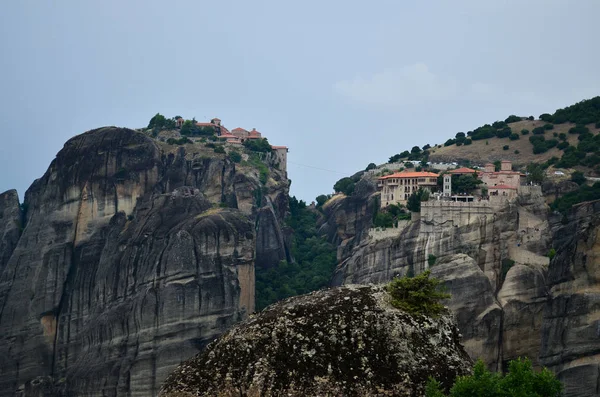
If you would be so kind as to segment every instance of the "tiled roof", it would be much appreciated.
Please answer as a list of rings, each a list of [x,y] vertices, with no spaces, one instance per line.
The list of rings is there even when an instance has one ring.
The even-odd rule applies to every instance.
[[[473,173],[477,173],[477,171],[469,168],[464,167],[448,171],[449,173],[454,174],[462,174]]]
[[[241,131],[248,132],[248,131],[242,128],[238,127],[236,128],[235,128],[231,131]]]
[[[438,177],[438,174],[437,174],[430,172],[398,172],[400,173],[396,173],[382,177],[378,178],[380,179],[399,178],[409,178],[430,177]]]

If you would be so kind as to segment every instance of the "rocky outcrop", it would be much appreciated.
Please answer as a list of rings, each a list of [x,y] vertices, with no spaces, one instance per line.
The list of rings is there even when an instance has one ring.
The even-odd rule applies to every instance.
[[[254,310],[254,263],[256,255],[264,255],[257,243],[257,233],[281,234],[281,195],[287,195],[288,181],[283,172],[270,168],[267,184],[260,183],[258,172],[252,166],[236,164],[198,144],[179,146],[166,145],[140,132],[112,127],[90,131],[67,142],[42,178],[34,182],[25,196],[26,225],[0,277],[0,395],[42,395],[48,390],[57,395],[119,396],[151,396],[157,394],[160,383],[177,364],[199,351],[211,340]],[[285,242],[280,240],[277,247],[269,246],[269,257],[286,258]],[[258,222],[263,206],[273,213],[269,223]],[[256,201],[255,190],[262,193],[261,201]],[[0,258],[8,252],[3,247]]]
[[[10,190],[0,194],[0,275],[3,270],[18,242],[22,228],[22,219],[20,205],[17,192],[16,190]]]
[[[540,362],[554,371],[565,385],[565,397],[580,396],[585,397],[600,396],[600,201],[577,205],[571,212],[566,223],[560,215],[553,218],[553,246],[557,252],[550,264],[548,274],[549,297],[543,309],[542,338],[540,354]]]
[[[381,287],[365,286],[348,286],[313,293],[288,299],[275,304],[233,328],[209,346],[205,351],[181,365],[164,383],[160,396],[169,397],[180,396],[314,396],[318,395],[371,396],[391,395],[400,396],[422,396],[428,376],[436,377],[446,388],[452,384],[456,376],[468,374],[472,363],[459,343],[458,331],[449,315],[434,319],[422,316],[412,316],[390,306],[388,294]]]
[[[435,275],[443,280],[453,297],[449,304],[453,311],[464,338],[465,347],[472,357],[483,359],[491,369],[500,370],[512,359],[530,353],[535,362],[539,350],[542,310],[546,297],[545,281],[550,239],[547,217],[548,211],[540,187],[523,187],[517,199],[498,204],[486,202],[463,203],[429,202],[423,204],[419,219],[400,226],[392,236],[375,238],[363,235],[353,246],[338,250],[339,263],[333,278],[333,285],[353,283],[384,283],[396,276],[419,273],[431,267]],[[512,343],[507,340],[520,333],[524,328],[530,335]]]

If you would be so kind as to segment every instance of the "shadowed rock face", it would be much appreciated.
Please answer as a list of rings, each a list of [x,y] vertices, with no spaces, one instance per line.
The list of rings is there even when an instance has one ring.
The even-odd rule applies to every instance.
[[[0,258],[9,257],[0,279],[0,396],[35,395],[146,396],[156,395],[161,382],[175,366],[201,349],[211,340],[254,310],[254,261],[257,254],[256,225],[259,233],[281,233],[277,215],[264,225],[260,226],[260,207],[267,206],[273,214],[285,214],[286,209],[273,204],[273,199],[287,194],[288,183],[284,173],[273,169],[267,186],[261,186],[255,170],[238,168],[223,156],[199,152],[198,145],[167,146],[131,129],[103,128],[80,135],[67,142],[42,178],[34,182],[26,194],[26,225],[16,247],[0,244]],[[284,259],[287,252],[281,240],[279,247],[269,246],[270,258]],[[252,192],[258,188],[265,192],[262,202],[256,204]]]
[[[0,274],[2,272],[18,242],[21,233],[22,225],[21,212],[17,192],[16,190],[11,190],[0,194]]]
[[[553,221],[553,245],[557,253],[555,258],[551,261],[548,274],[549,299],[544,307],[542,329],[542,342],[540,354],[540,362],[556,372],[559,378],[565,385],[565,397],[581,396],[585,397],[600,396],[600,201],[577,205],[569,215],[568,222],[563,226],[560,215]]]
[[[348,286],[313,293],[288,299],[275,304],[233,328],[209,346],[205,351],[181,365],[165,381],[160,395],[166,397],[180,396],[317,396],[379,396],[384,395],[407,396],[422,396],[428,376],[433,376],[446,386],[451,385],[456,376],[470,373],[471,361],[459,342],[458,330],[449,316],[434,319],[422,316],[413,317],[389,305],[387,295],[381,287],[363,286]]]

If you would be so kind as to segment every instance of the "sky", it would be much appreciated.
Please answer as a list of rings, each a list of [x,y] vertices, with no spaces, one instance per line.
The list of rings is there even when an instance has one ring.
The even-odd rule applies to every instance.
[[[136,128],[145,126],[155,113],[207,121],[217,116],[227,128],[257,128],[272,144],[289,146],[288,177],[292,180],[291,194],[310,202],[319,194],[330,193],[336,180],[365,168],[370,163],[385,163],[390,156],[417,145],[442,143],[459,131],[466,131],[511,115],[536,116],[600,94],[600,54],[596,26],[600,8],[599,0],[415,1],[289,1],[107,0],[100,1],[60,0],[54,1],[22,0],[3,2],[0,17],[0,192],[16,187],[21,199],[29,185],[43,174],[66,140],[90,129],[108,125]]]

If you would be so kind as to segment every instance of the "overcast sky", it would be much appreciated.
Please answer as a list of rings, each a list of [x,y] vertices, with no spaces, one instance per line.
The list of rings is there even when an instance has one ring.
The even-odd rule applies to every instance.
[[[429,1],[255,1],[56,0],[3,1],[0,22],[0,192],[16,187],[21,197],[33,180],[41,176],[68,138],[96,127],[112,125],[136,128],[146,125],[156,111],[170,117],[178,114],[203,121],[219,116],[226,127],[258,128],[272,144],[290,147],[288,169],[294,195],[309,201],[321,193],[330,193],[336,180],[366,167],[369,162],[383,163],[392,155],[416,145],[439,143],[456,134],[513,114],[535,116],[600,94],[600,56],[597,26],[600,9],[599,0]]]

